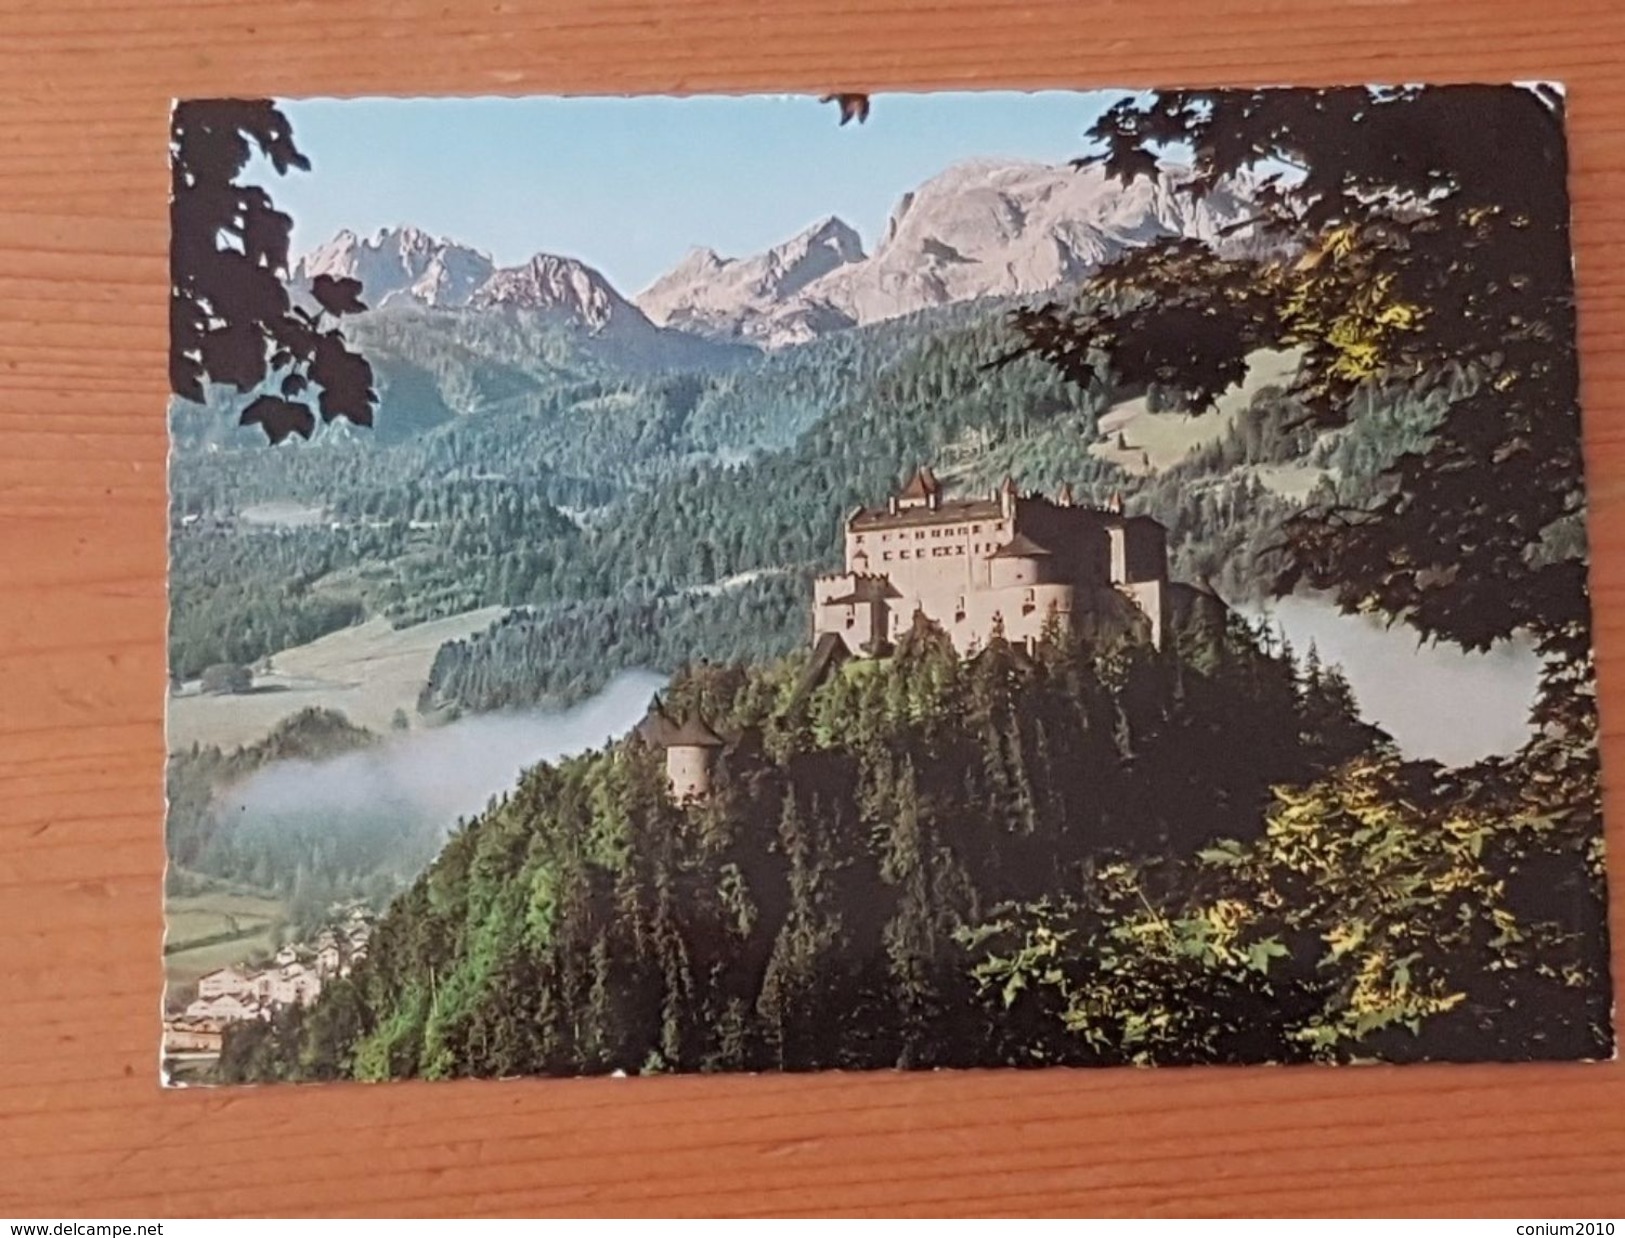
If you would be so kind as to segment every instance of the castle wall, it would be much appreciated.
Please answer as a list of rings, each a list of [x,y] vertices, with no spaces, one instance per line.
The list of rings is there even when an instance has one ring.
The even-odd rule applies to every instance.
[[[820,578],[815,585],[814,634],[837,633],[852,654],[871,654],[885,642],[894,643],[908,631],[918,610],[942,628],[962,654],[984,646],[1000,625],[1007,639],[1020,645],[1039,639],[1053,615],[1064,628],[1078,622],[1113,630],[1137,619],[1121,608],[1129,601],[1145,613],[1153,642],[1160,645],[1167,618],[1165,534],[1155,521],[1004,493],[998,502],[965,502],[957,512],[954,504],[911,503],[893,506],[893,524],[882,514],[857,512],[848,522],[845,538],[847,572]],[[990,558],[1020,531],[1051,553],[1042,556]],[[897,596],[879,600],[835,602],[858,592],[863,579],[883,578]]]
[[[905,526],[894,529],[847,530],[846,539],[846,562],[849,569],[887,575],[900,592],[908,594],[943,581],[972,588],[988,588],[988,565],[985,557],[1012,537],[1012,522],[1001,517],[958,520],[938,525]]]
[[[1050,583],[1052,579],[1049,560],[1045,558],[1011,557],[994,558],[990,563],[990,587],[995,590],[1002,590],[1027,587],[1043,583]]]
[[[1050,583],[1016,587],[988,592],[979,626],[982,630],[977,645],[985,645],[997,626],[1001,626],[1006,640],[1013,644],[1029,647],[1040,639],[1052,618],[1066,631],[1072,622],[1076,589],[1070,584]]]
[[[1110,529],[1111,562],[1109,579],[1114,583],[1166,580],[1166,543],[1164,530],[1154,522],[1145,520],[1129,520]]]
[[[1064,507],[1041,501],[1028,500],[1020,503],[1015,527],[1051,552],[1052,579],[1069,580],[1081,586],[1108,580],[1109,554],[1107,530],[1112,520],[1110,515],[1090,508]]]
[[[850,652],[861,655],[872,653],[888,636],[887,620],[888,608],[884,603],[870,602],[857,602],[834,605],[825,604],[816,608],[814,640],[823,633],[832,632],[840,636]]]
[[[888,637],[894,644],[911,628],[915,611],[921,611],[947,634],[958,652],[965,654],[984,648],[1001,625],[1006,639],[1021,645],[1040,638],[1052,614],[1064,628],[1070,623],[1076,589],[1068,584],[1042,584],[1001,589],[951,591],[929,590],[917,596],[904,599],[889,608]]]
[[[849,652],[858,655],[870,655],[888,636],[888,605],[883,601],[835,601],[859,592],[868,573],[850,572],[817,577],[814,582],[813,643],[824,633],[832,632],[841,637]]]
[[[1168,590],[1165,580],[1145,580],[1118,586],[1120,590],[1129,596],[1150,621],[1150,640],[1154,647],[1161,649],[1168,618]]]
[[[679,802],[708,795],[710,790],[711,749],[698,746],[675,746],[666,749],[666,761],[669,791],[673,799]]]

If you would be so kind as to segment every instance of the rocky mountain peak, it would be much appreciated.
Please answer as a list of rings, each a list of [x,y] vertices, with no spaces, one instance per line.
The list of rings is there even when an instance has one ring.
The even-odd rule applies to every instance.
[[[575,319],[592,330],[601,330],[617,317],[642,316],[612,288],[600,273],[576,259],[540,252],[522,266],[498,269],[470,298],[469,305],[474,308],[497,306],[558,312]]]
[[[373,308],[402,300],[438,307],[461,306],[494,269],[490,258],[482,252],[430,234],[408,224],[392,228],[381,228],[371,237],[363,240],[350,228],[341,229],[332,239],[303,256],[294,266],[291,283],[305,286],[319,274],[358,279],[363,287],[363,299]]]
[[[1195,203],[1173,192],[1181,170],[1170,168],[1154,179],[1121,185],[1096,167],[1077,169],[1025,160],[974,157],[954,164],[900,197],[890,214],[881,244],[867,256],[855,231],[836,217],[825,217],[779,245],[747,258],[698,261],[693,254],[638,295],[637,304],[657,322],[715,338],[742,338],[775,348],[855,324],[874,322],[960,301],[1047,293],[1081,279],[1124,250],[1170,235],[1216,239],[1225,225],[1246,215],[1244,194],[1222,189]]]
[[[823,217],[785,241],[753,256],[742,258],[720,257],[709,248],[692,250],[675,267],[639,293],[634,302],[655,322],[718,338],[763,340],[755,324],[791,301],[804,289],[841,267],[863,261],[865,256],[859,233],[844,221],[832,215]],[[795,339],[805,334],[798,328]]]

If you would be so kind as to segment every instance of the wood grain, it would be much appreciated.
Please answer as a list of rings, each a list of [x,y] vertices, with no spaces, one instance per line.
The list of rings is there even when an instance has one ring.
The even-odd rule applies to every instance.
[[[164,636],[166,113],[171,96],[793,90],[1558,79],[1568,82],[1610,819],[1616,858],[1625,833],[1625,422],[1625,8],[1615,0],[1363,0],[1335,5],[1306,0],[1060,0],[1000,5],[984,0],[610,0],[600,3],[261,0],[0,0],[0,1217],[659,1212],[668,1213],[1498,1214],[1525,1217],[1625,1215],[1625,1068],[1609,1065],[1053,1072],[330,1086],[163,1094],[158,1087]],[[1624,938],[1625,870],[1614,864],[1615,935]]]

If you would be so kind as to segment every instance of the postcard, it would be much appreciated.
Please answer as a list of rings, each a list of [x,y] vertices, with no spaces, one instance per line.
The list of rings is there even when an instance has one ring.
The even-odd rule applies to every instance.
[[[163,1079],[173,1085],[424,1078],[993,1067],[1608,1059],[1613,1047],[1563,91],[1543,84],[777,97],[183,100],[172,109],[170,660]]]

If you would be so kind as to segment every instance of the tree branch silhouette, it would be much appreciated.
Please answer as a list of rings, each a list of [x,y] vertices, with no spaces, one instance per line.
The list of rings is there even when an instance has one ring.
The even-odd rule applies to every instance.
[[[371,426],[377,398],[371,364],[347,345],[338,319],[364,310],[359,281],[318,276],[310,290],[315,307],[297,305],[286,286],[292,221],[263,188],[238,181],[256,151],[280,174],[311,167],[294,142],[290,124],[270,100],[190,100],[176,104],[171,119],[170,383],[174,395],[202,403],[210,383],[257,395],[241,410],[239,425],[259,425],[273,445],[294,434],[309,439],[319,416],[325,423],[341,418],[359,426]]]

